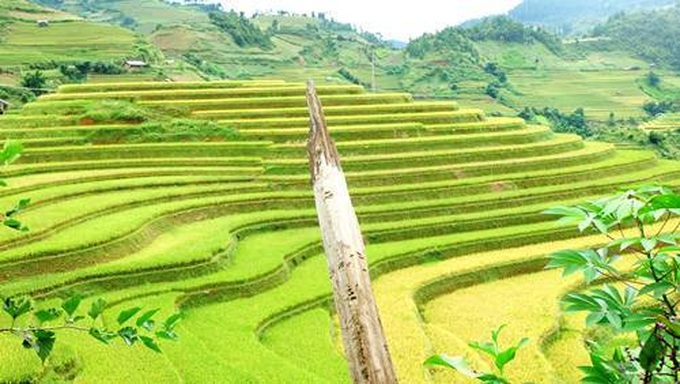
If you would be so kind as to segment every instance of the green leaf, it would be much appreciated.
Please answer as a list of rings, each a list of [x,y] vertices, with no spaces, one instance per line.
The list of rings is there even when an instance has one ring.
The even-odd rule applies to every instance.
[[[680,335],[680,323],[676,318],[672,321],[664,316],[660,315],[661,316],[658,316],[657,320],[665,325],[670,331],[676,335]]]
[[[570,293],[564,297],[563,301],[566,306],[565,310],[569,312],[582,311],[597,311],[601,309],[600,305],[591,297],[589,295],[580,293]]]
[[[477,377],[477,380],[487,384],[509,384],[509,382],[505,379],[499,376],[492,374],[487,373]]]
[[[160,310],[158,309],[154,309],[146,312],[138,318],[136,322],[136,326],[146,329],[147,331],[151,331],[153,328],[155,322],[151,318]]]
[[[117,321],[119,325],[123,325],[125,323],[137,314],[143,308],[139,307],[134,307],[120,312],[119,317],[118,315]]]
[[[81,302],[82,298],[78,295],[74,295],[66,299],[62,304],[62,308],[66,313],[69,317],[73,317],[73,315],[78,308]]]
[[[42,330],[37,330],[33,332],[36,338],[33,347],[40,359],[44,362],[52,351],[56,338],[54,332],[50,331]]]
[[[7,140],[4,144],[2,151],[0,154],[0,160],[4,165],[8,165],[14,162],[20,155],[23,150],[23,147],[21,143],[17,141]]]
[[[34,315],[40,324],[58,319],[61,315],[62,314],[61,310],[60,310],[56,308],[51,308],[47,309],[41,310],[34,312]]]
[[[671,195],[665,195],[657,196],[651,199],[648,204],[651,208],[655,210],[664,209],[680,209],[680,195],[669,194]]]
[[[88,315],[92,320],[96,320],[103,312],[106,308],[107,304],[105,300],[101,298],[98,298],[98,299],[92,302],[90,310],[88,311]]]
[[[495,330],[492,330],[492,339],[495,344],[498,345],[498,338],[501,332],[507,325],[508,324],[504,324],[500,326]]]
[[[654,238],[644,238],[640,240],[640,243],[645,251],[649,252],[653,251],[656,247],[658,241]]]
[[[172,330],[168,330],[164,329],[156,332],[155,335],[160,338],[168,340],[173,340],[173,341],[178,339],[178,335]]]
[[[22,344],[25,348],[33,349],[41,360],[44,363],[51,353],[53,349],[54,343],[56,338],[54,332],[39,329],[24,333],[24,338]]]
[[[29,298],[23,297],[18,298],[5,298],[3,305],[3,310],[14,320],[26,314],[32,310],[32,304]]]
[[[182,317],[183,316],[181,313],[177,313],[168,317],[163,324],[166,329],[173,329],[174,327]]]
[[[579,232],[583,232],[589,227],[590,227],[594,220],[596,216],[592,213],[588,213],[585,219],[578,224],[578,228]]]
[[[639,238],[628,238],[626,239],[621,240],[620,251],[623,251],[628,249],[634,246],[640,245],[641,239]]]
[[[498,354],[495,360],[495,365],[502,374],[504,368],[506,364],[510,362],[514,359],[516,355],[517,349],[516,347],[511,347]]]
[[[22,228],[22,223],[18,220],[11,218],[4,220],[3,225],[9,228],[16,230],[21,230]]]
[[[623,329],[621,329],[625,332],[631,332],[643,329],[655,323],[656,319],[655,315],[651,314],[643,313],[637,313],[629,316],[625,318]]]
[[[21,213],[24,209],[30,205],[31,200],[29,199],[22,199],[11,209],[6,212],[5,211],[5,216],[11,218],[19,213]]]
[[[122,328],[116,333],[122,338],[126,345],[131,346],[137,341],[139,340],[139,336],[137,331],[135,328],[131,327],[126,327]]]
[[[478,350],[485,353],[489,355],[495,359],[497,356],[499,352],[497,347],[495,343],[487,342],[482,343],[476,342],[472,342],[468,344],[471,348]]]
[[[642,368],[647,371],[651,371],[655,370],[659,363],[665,351],[665,347],[663,343],[659,340],[655,334],[651,334],[643,346],[639,358],[639,362]]]
[[[109,344],[109,341],[117,337],[116,333],[101,329],[93,327],[89,329],[89,333],[92,337],[100,341],[105,344]]]
[[[665,281],[656,282],[651,284],[645,285],[639,292],[642,296],[643,294],[652,293],[656,299],[660,297],[671,290],[675,289],[675,286],[669,282]]]
[[[445,354],[441,354],[432,356],[425,361],[423,365],[430,366],[441,366],[453,369],[464,375],[468,377],[475,378],[479,377],[479,373],[469,368],[463,357],[458,356],[451,357]]]
[[[156,352],[160,353],[162,352],[160,348],[156,342],[152,338],[145,336],[141,336],[139,337],[144,346]]]

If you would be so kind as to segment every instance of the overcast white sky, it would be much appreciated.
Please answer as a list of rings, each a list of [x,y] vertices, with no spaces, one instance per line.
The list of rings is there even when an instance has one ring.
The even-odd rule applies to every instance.
[[[351,23],[365,30],[380,33],[386,38],[408,41],[409,38],[414,38],[426,32],[434,32],[448,26],[455,25],[466,20],[494,14],[505,13],[521,2],[521,0],[418,0],[412,1],[399,0],[393,1],[377,0],[221,0],[227,9],[231,8],[248,13],[259,11],[272,11],[285,10],[298,13],[325,12],[331,15],[338,21]]]

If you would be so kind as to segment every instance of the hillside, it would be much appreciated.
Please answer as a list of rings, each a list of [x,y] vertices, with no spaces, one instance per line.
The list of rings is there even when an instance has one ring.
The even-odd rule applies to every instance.
[[[0,232],[0,290],[7,295],[31,293],[44,305],[69,292],[78,292],[90,299],[102,296],[119,307],[138,306],[184,310],[179,343],[164,343],[162,356],[138,349],[103,345],[76,334],[62,335],[50,378],[75,377],[79,383],[96,383],[102,376],[113,382],[140,383],[211,382],[218,376],[222,382],[348,382],[337,340],[337,326],[329,309],[329,286],[311,194],[304,141],[308,131],[303,84],[279,81],[223,82],[206,83],[129,83],[69,85],[26,106],[21,113],[0,118],[0,128],[28,147],[18,163],[5,171],[8,184],[0,199],[7,205],[19,196],[33,199],[21,219],[32,226],[29,232]],[[423,358],[436,350],[458,349],[456,341],[479,338],[498,324],[498,308],[465,299],[468,287],[474,295],[494,297],[504,284],[542,296],[530,305],[522,294],[503,296],[503,307],[523,309],[521,317],[508,313],[501,319],[511,324],[508,337],[529,336],[535,340],[508,374],[517,381],[551,381],[560,376],[570,383],[579,374],[573,368],[586,360],[578,326],[547,344],[540,337],[572,318],[560,312],[557,297],[570,288],[571,279],[557,285],[544,282],[560,280],[553,272],[542,272],[546,253],[566,246],[599,244],[600,238],[579,237],[575,230],[555,225],[553,218],[539,213],[546,208],[612,192],[619,187],[654,181],[677,185],[678,163],[658,160],[649,152],[616,150],[611,144],[586,143],[575,135],[556,135],[546,126],[528,125],[520,119],[487,117],[482,111],[452,102],[415,102],[405,93],[368,94],[358,85],[321,85],[319,89],[363,227],[378,303],[402,382],[424,382]],[[0,340],[0,381],[31,381],[42,369],[30,350],[16,354],[16,341]],[[453,377],[436,375],[435,382],[452,382]],[[457,316],[448,316],[445,308],[456,308]]]
[[[662,10],[634,12],[617,14],[593,30],[592,36],[599,39],[590,43],[597,49],[604,49],[611,48],[625,50],[659,67],[671,68],[675,70],[680,70],[680,44],[677,39],[680,34],[680,7],[676,6]]]
[[[563,35],[581,35],[590,32],[595,25],[605,21],[611,16],[621,12],[632,12],[669,6],[676,4],[676,0],[618,0],[614,1],[604,0],[571,0],[567,1],[553,0],[525,0],[507,14],[517,21],[527,24],[541,26]]]
[[[419,98],[459,100],[489,113],[514,116],[527,107],[541,109],[549,107],[568,113],[584,107],[587,120],[602,123],[614,119],[628,125],[647,117],[642,105],[651,100],[661,100],[658,92],[651,92],[640,85],[652,63],[658,64],[654,70],[671,85],[676,76],[665,63],[672,59],[672,48],[661,59],[641,51],[653,49],[654,30],[641,23],[616,22],[617,18],[597,29],[600,37],[562,42],[549,32],[522,25],[506,17],[486,19],[469,28],[451,28],[415,39],[404,49],[399,49],[369,33],[360,33],[347,24],[330,19],[322,14],[296,15],[284,13],[243,18],[236,13],[215,13],[215,6],[182,6],[158,0],[149,0],[142,3],[124,0],[90,2],[79,0],[58,1],[40,0],[44,4],[55,6],[89,20],[119,24],[137,33],[132,55],[153,63],[153,70],[121,76],[90,75],[90,81],[152,80],[269,79],[285,78],[291,81],[301,81],[311,78],[326,84],[357,84],[379,91],[407,91]],[[670,48],[676,46],[672,36],[678,24],[669,17],[664,26]],[[629,44],[630,36],[650,36]],[[70,80],[56,74],[54,84]],[[635,22],[636,12],[624,17]],[[249,36],[258,36],[256,42],[243,39]],[[678,13],[674,8],[668,14]]]
[[[132,53],[132,47],[136,39],[133,33],[125,29],[86,21],[72,14],[42,7],[27,1],[1,0],[0,5],[0,38],[3,42],[0,46],[0,66],[5,67],[41,63],[52,61],[67,61],[77,57],[81,60],[103,60],[120,59]],[[36,20],[50,20],[50,26],[41,28],[37,25]]]
[[[418,37],[403,48],[321,13],[244,15],[209,5],[180,5],[158,0],[0,0],[0,98],[13,102],[10,111],[0,116],[1,137],[22,142],[24,149],[16,162],[3,168],[0,208],[31,199],[19,217],[30,231],[0,230],[0,297],[32,296],[36,309],[47,309],[74,295],[84,299],[77,314],[84,314],[99,297],[108,302],[106,314],[91,325],[141,324],[138,319],[115,316],[123,309],[158,310],[157,320],[181,311],[177,342],[161,340],[162,355],[136,345],[129,349],[119,338],[105,346],[86,333],[61,330],[46,365],[14,335],[0,332],[0,383],[158,384],[209,383],[349,383],[309,177],[306,142],[310,130],[305,81],[314,78],[361,225],[374,293],[400,382],[412,384],[467,383],[459,374],[423,366],[424,359],[439,352],[464,355],[476,369],[491,364],[468,341],[487,339],[490,331],[505,323],[502,341],[530,339],[504,373],[512,383],[575,383],[581,378],[593,337],[605,348],[629,345],[627,337],[584,326],[584,317],[567,311],[562,299],[589,286],[580,277],[546,269],[548,255],[557,250],[600,246],[607,238],[558,223],[544,210],[598,199],[621,190],[654,183],[680,189],[680,160],[680,78],[677,65],[680,7],[641,13],[636,10],[659,2],[626,0],[630,13],[613,16],[586,37],[562,39],[550,31],[503,16]],[[575,11],[568,2],[528,1],[518,8],[527,17],[550,20],[540,13],[549,5],[563,9],[563,20],[575,26],[610,11],[612,2],[593,1]],[[677,223],[668,220],[654,237],[654,247],[677,242],[663,233]],[[44,76],[44,88],[22,87],[21,80]],[[123,67],[126,58],[145,60],[147,68]],[[0,328],[16,323],[3,313]]]

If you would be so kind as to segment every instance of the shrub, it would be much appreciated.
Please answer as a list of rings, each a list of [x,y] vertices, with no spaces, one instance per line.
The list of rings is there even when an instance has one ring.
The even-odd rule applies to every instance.
[[[269,36],[244,16],[233,11],[228,12],[213,12],[209,14],[210,22],[224,32],[230,35],[235,43],[240,47],[248,47],[252,46],[261,48],[267,50],[272,49],[274,46]]]
[[[191,141],[222,140],[226,141],[238,138],[238,132],[232,128],[214,121],[186,119],[172,119],[168,120],[158,120],[141,124],[133,129],[117,130],[112,131],[102,130],[96,130],[88,137],[88,141],[95,143],[133,143]]]
[[[152,110],[139,106],[129,101],[117,100],[101,100],[88,105],[80,119],[89,119],[96,123],[115,122],[140,123],[151,119],[157,117],[157,113]]]
[[[661,82],[661,78],[655,72],[651,71],[645,76],[645,81],[649,86],[653,87],[657,87],[659,86]]]
[[[674,103],[670,101],[649,101],[643,104],[643,109],[648,115],[653,117],[667,112],[675,111],[676,107]]]
[[[47,80],[42,71],[36,70],[37,71],[25,73],[21,80],[21,86],[30,90],[35,96],[39,96],[43,94],[47,93],[46,86],[47,88]]]

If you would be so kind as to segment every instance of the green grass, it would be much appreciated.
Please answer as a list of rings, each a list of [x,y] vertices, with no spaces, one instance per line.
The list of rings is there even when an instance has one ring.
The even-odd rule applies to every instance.
[[[642,124],[641,128],[652,131],[655,130],[675,130],[680,128],[680,113],[668,113],[657,117],[650,121]]]
[[[314,211],[304,147],[308,123],[304,107],[304,85],[292,83],[226,82],[212,84],[140,83],[67,86],[27,107],[25,113],[3,118],[0,127],[9,136],[26,138],[27,150],[22,160],[5,171],[10,187],[0,192],[0,204],[9,205],[21,197],[31,197],[35,203],[20,218],[32,228],[27,234],[0,232],[0,289],[6,294],[31,292],[48,301],[72,291],[86,294],[86,306],[93,295],[105,297],[120,308],[138,305],[170,311],[177,305],[185,310],[180,343],[164,343],[162,356],[120,346],[104,347],[88,341],[85,335],[63,334],[58,342],[71,353],[59,349],[54,357],[64,361],[75,355],[79,360],[78,382],[90,383],[103,375],[113,382],[213,382],[217,376],[224,382],[346,382],[348,377],[338,341],[338,329],[327,311],[330,289]],[[675,180],[680,173],[676,163],[659,161],[645,151],[622,152],[607,144],[585,143],[576,136],[554,135],[545,127],[529,126],[517,118],[486,118],[479,109],[457,109],[457,103],[414,102],[405,94],[366,94],[356,86],[323,86],[322,91],[330,128],[339,148],[355,206],[363,228],[372,275],[380,282],[420,264],[435,266],[441,260],[483,263],[492,270],[503,263],[520,268],[523,258],[474,258],[473,253],[575,237],[575,230],[558,227],[539,212],[548,207],[608,193],[622,185]],[[148,107],[200,112],[195,115],[224,119],[223,124],[241,131],[228,142],[177,142],[127,144],[103,141],[96,145],[82,145],[94,137],[117,137],[143,131],[143,125],[112,121],[102,125],[85,125],[76,117],[54,115],[81,111],[94,101],[121,97]],[[395,345],[412,345],[403,337],[426,343],[433,333],[442,341],[454,339],[458,334],[438,334],[429,325],[417,332],[391,333],[402,323],[412,326],[409,312],[387,319],[388,336]],[[12,380],[35,375],[33,363],[2,360],[0,370]],[[421,350],[395,351],[400,372],[411,364],[421,376]],[[384,285],[385,292],[414,288],[405,282]],[[438,278],[448,270],[432,268],[427,276]],[[293,40],[276,48],[293,50]],[[129,370],[110,369],[123,363]],[[0,339],[0,351],[10,347]]]
[[[59,61],[69,61],[75,57],[92,60],[116,60],[124,58],[132,53],[132,46],[136,39],[133,33],[122,28],[106,25],[80,21],[56,22],[45,28],[40,28],[33,22],[24,22],[18,21],[12,23],[4,29],[3,35],[4,39],[3,43],[0,47],[0,65],[18,65],[32,62]]]
[[[513,70],[508,73],[509,79],[518,95],[504,94],[514,105],[535,107],[541,109],[547,106],[557,108],[565,112],[570,112],[580,107],[584,108],[587,118],[603,121],[607,120],[610,113],[614,113],[616,118],[620,119],[632,117],[637,118],[644,116],[642,106],[649,97],[636,85],[640,72],[622,70],[592,71],[557,70],[540,70]]]

